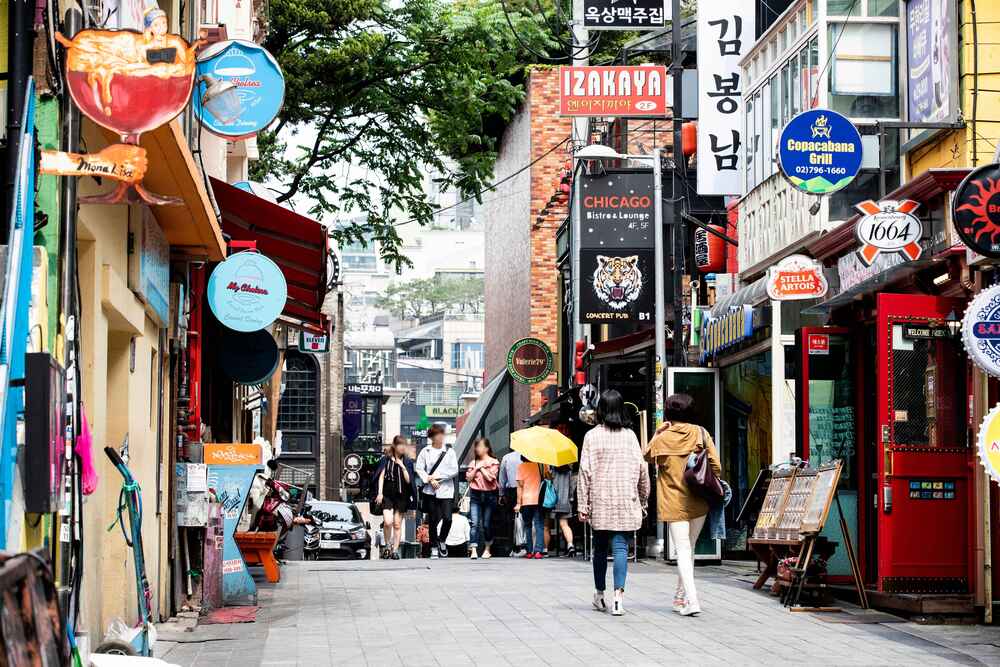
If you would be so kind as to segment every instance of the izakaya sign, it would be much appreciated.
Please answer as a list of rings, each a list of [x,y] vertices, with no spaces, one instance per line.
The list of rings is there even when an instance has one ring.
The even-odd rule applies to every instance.
[[[877,204],[870,199],[855,206],[864,215],[857,223],[855,230],[861,246],[858,250],[858,256],[866,266],[870,266],[880,253],[898,253],[910,261],[918,259],[923,251],[919,243],[922,236],[922,225],[919,219],[912,214],[919,206],[918,202],[907,200],[898,201],[884,200]]]
[[[665,27],[666,21],[670,19],[670,5],[664,0],[584,0],[584,28],[591,30],[639,30]]]
[[[287,284],[281,269],[269,258],[255,251],[244,251],[231,256],[213,270],[207,285],[207,298],[212,312],[221,323],[231,329],[244,332],[261,330],[268,326],[281,314],[287,300]]]
[[[988,413],[979,428],[978,443],[978,452],[980,460],[986,471],[994,481],[1000,483],[1000,405],[997,405]]]
[[[978,294],[969,304],[962,322],[962,340],[969,356],[973,363],[989,375],[1000,378],[1000,285],[994,285]]]
[[[769,269],[767,279],[767,294],[773,300],[800,300],[821,298],[827,294],[829,285],[823,273],[822,266],[813,259],[803,255],[792,255],[783,259]]]
[[[740,62],[755,42],[755,4],[752,0],[706,1],[698,2],[697,15],[698,86],[699,92],[697,142],[698,149],[697,170],[697,190],[700,195],[738,195],[744,193],[741,182],[743,146],[743,104]]]
[[[594,177],[582,177],[582,223],[581,248],[653,247],[652,237],[654,208],[651,173],[631,173],[607,173]]]
[[[990,164],[972,171],[962,182],[956,190],[952,201],[953,213],[952,217],[956,231],[967,246],[981,255],[993,258],[1000,258],[1000,164]]]
[[[665,66],[560,66],[560,116],[604,116],[665,117],[667,109],[667,75]]]
[[[231,140],[254,135],[268,127],[282,109],[285,90],[284,77],[276,60],[266,50],[251,42],[240,40],[232,40],[214,44],[204,50],[198,57],[197,72],[199,84],[198,91],[192,102],[192,109],[196,118],[212,133]],[[202,97],[212,80],[232,83],[238,93],[230,98],[231,104],[220,103],[218,108],[211,109],[202,104]]]
[[[819,195],[833,193],[847,186],[857,175],[860,170],[862,161],[862,143],[859,131],[848,119],[836,112],[826,109],[814,109],[802,112],[790,120],[781,131],[778,148],[778,157],[780,170],[793,186],[806,193]]]
[[[536,338],[523,338],[514,343],[507,356],[507,368],[513,378],[523,384],[534,384],[542,381],[551,373],[553,365],[553,354],[546,343]]]

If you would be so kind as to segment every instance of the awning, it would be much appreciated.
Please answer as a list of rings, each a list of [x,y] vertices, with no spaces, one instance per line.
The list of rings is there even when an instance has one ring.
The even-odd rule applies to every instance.
[[[471,445],[475,438],[484,430],[487,418],[494,404],[503,393],[503,389],[511,384],[511,378],[505,367],[503,371],[490,380],[467,415],[457,436],[454,448],[460,464],[471,456]],[[498,455],[502,455],[500,443],[494,442],[494,450]]]
[[[588,358],[591,362],[615,358],[627,357],[654,347],[654,329],[650,328],[611,339],[594,343],[592,348],[588,353]],[[668,346],[672,346],[672,339],[667,339]]]
[[[223,231],[235,241],[255,241],[257,250],[271,259],[281,268],[288,284],[288,298],[283,314],[284,318],[309,329],[325,332],[329,331],[327,319],[321,312],[327,288],[327,266],[328,238],[326,228],[318,222],[219,180],[210,178],[214,193],[222,213]]]

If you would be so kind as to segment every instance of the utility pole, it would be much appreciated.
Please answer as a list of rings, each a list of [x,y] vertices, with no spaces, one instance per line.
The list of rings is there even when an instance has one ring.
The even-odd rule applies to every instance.
[[[670,70],[673,87],[672,125],[673,133],[673,160],[671,197],[672,201],[671,237],[673,280],[673,355],[672,366],[686,366],[686,356],[683,332],[683,307],[682,280],[685,256],[683,242],[684,237],[682,228],[683,198],[677,196],[684,186],[679,186],[678,170],[682,168],[685,159],[682,151],[683,68],[681,16],[681,0],[671,0],[672,5],[671,18],[671,61]]]
[[[581,165],[579,160],[574,160],[573,165],[572,193],[573,197],[570,228],[572,263],[572,329],[574,342],[582,339],[584,334],[583,324],[580,320],[581,312],[581,262],[582,194],[580,184]],[[589,43],[589,31],[583,27],[584,19],[584,0],[573,0],[573,8],[571,25],[572,43],[573,48],[569,55],[574,66],[586,66],[589,61],[587,51],[583,47]],[[571,149],[575,152],[581,147],[589,143],[589,117],[573,117]]]

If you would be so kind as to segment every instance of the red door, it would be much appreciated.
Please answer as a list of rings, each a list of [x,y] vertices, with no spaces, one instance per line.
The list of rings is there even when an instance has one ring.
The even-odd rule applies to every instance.
[[[964,301],[921,295],[879,294],[877,301],[876,366],[876,467],[878,472],[876,495],[878,590],[890,592],[931,593],[969,593],[973,541],[970,516],[973,462],[967,427],[968,390],[966,380],[966,359],[959,339],[952,335],[947,323],[961,317]]]

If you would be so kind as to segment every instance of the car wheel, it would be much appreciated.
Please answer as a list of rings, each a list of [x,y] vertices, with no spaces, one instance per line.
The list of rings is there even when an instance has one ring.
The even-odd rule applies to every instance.
[[[122,641],[112,640],[103,642],[93,652],[100,654],[107,654],[123,656],[137,656],[138,654],[134,647],[130,644]]]

